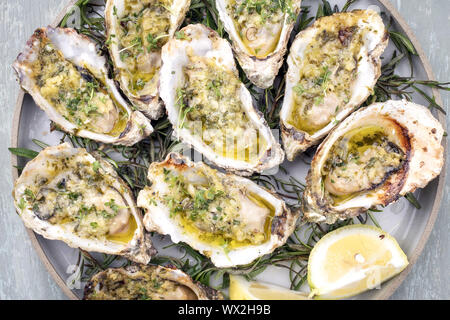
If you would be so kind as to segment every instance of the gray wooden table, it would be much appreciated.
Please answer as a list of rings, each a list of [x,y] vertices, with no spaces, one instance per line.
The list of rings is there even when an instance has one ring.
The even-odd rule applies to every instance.
[[[47,272],[31,245],[22,222],[14,211],[11,194],[13,184],[10,167],[10,158],[7,148],[9,147],[11,126],[16,97],[19,89],[10,66],[28,38],[36,28],[52,21],[63,7],[66,1],[60,0],[0,0],[0,67],[1,81],[0,100],[2,104],[0,115],[0,168],[1,172],[0,187],[0,299],[66,299],[64,295]],[[392,299],[450,299],[450,217],[448,213],[450,206],[450,186],[447,179],[442,206],[434,229],[420,258],[404,282],[392,297]],[[438,81],[450,81],[449,53],[450,49],[450,0],[391,0],[413,30],[421,43],[431,63]],[[450,104],[450,93],[442,92],[445,108]],[[450,115],[447,121],[447,127],[450,123]],[[450,169],[448,160],[446,170]]]

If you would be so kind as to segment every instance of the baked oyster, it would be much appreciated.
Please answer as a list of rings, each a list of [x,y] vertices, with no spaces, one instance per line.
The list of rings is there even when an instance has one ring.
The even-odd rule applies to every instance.
[[[88,300],[210,300],[223,299],[222,294],[214,289],[205,286],[198,282],[194,282],[191,277],[180,270],[173,268],[151,265],[146,266],[142,265],[133,265],[123,268],[110,268],[94,275],[90,281],[85,286],[83,299]]]
[[[162,65],[160,77],[160,95],[165,104],[169,120],[173,125],[176,136],[183,142],[192,146],[214,164],[230,171],[248,175],[275,167],[284,160],[284,153],[280,145],[276,141],[262,114],[254,108],[251,95],[239,78],[230,45],[214,31],[201,24],[187,26],[180,31],[183,37],[171,39],[162,49]]]
[[[132,192],[109,163],[88,153],[85,149],[71,147],[67,142],[57,146],[48,147],[40,152],[38,156],[26,164],[20,176],[15,183],[13,194],[15,207],[26,227],[30,228],[47,239],[63,241],[72,247],[91,251],[124,256],[131,260],[146,264],[157,251],[153,249],[149,234],[144,233],[141,213],[137,210]]]
[[[288,160],[292,161],[297,155],[313,145],[317,144],[340,122],[364,102],[371,93],[381,73],[381,64],[380,57],[388,43],[388,34],[379,14],[372,10],[355,10],[351,12],[339,13],[318,19],[312,26],[299,33],[292,44],[288,58],[288,71],[286,75],[286,86],[284,100],[280,116],[280,124],[284,146]]]
[[[144,222],[145,228],[150,232],[155,231],[164,235],[170,235],[173,242],[184,242],[210,259],[218,267],[230,267],[249,263],[283,245],[294,230],[299,213],[290,211],[282,200],[264,188],[245,178],[230,174],[223,174],[199,161],[195,163],[177,153],[170,153],[164,162],[151,164],[148,173],[148,178],[152,184],[139,193],[137,203],[145,211]]]
[[[98,53],[95,43],[85,36],[77,33],[75,29],[46,27],[37,29],[28,41],[25,49],[17,58],[13,65],[22,88],[32,96],[35,102],[48,116],[55,123],[62,129],[71,134],[110,144],[132,145],[151,134],[153,129],[148,119],[141,113],[130,108],[116,88],[113,80],[109,79],[106,64],[106,59]]]
[[[407,193],[424,187],[440,173],[444,162],[442,140],[444,131],[442,126],[426,107],[402,100],[374,104],[356,111],[335,128],[319,147],[312,161],[302,202],[304,215],[307,221],[330,223],[358,215],[377,205],[388,205]]]
[[[191,0],[108,0],[105,9],[105,21],[109,50],[120,86],[132,103],[142,112],[151,119],[157,119],[163,115],[164,108],[158,94],[159,72],[161,65],[161,48],[174,34],[183,21],[190,4]]]
[[[288,41],[301,7],[301,0],[279,0],[275,1],[271,0],[254,1],[242,0],[216,0],[216,6],[221,20],[232,42],[234,51],[241,66],[250,81],[260,88],[267,88],[271,86],[282,64],[287,48]]]

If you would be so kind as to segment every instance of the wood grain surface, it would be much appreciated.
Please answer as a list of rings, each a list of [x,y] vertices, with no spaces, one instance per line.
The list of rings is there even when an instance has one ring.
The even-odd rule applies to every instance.
[[[0,299],[67,299],[61,290],[50,276],[31,245],[22,222],[14,211],[11,194],[13,182],[11,177],[9,148],[11,126],[15,103],[19,89],[11,65],[16,56],[32,33],[37,27],[45,25],[54,19],[64,6],[65,1],[57,0],[0,0],[0,71],[1,79],[0,100],[2,104],[0,115],[0,173]],[[449,245],[450,215],[450,186],[447,178],[442,205],[435,226],[422,254],[406,279],[390,299],[450,299],[450,249]],[[432,65],[434,73],[439,81],[450,81],[450,65],[449,61],[450,43],[449,29],[450,25],[450,0],[391,0],[415,33]],[[450,92],[441,92],[445,109],[450,104]],[[447,128],[450,123],[450,115],[447,119]],[[448,160],[446,170],[450,169]]]

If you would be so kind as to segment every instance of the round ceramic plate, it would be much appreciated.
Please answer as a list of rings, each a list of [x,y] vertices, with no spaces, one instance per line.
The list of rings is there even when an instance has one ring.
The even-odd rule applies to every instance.
[[[409,271],[413,266],[425,245],[436,218],[442,197],[445,175],[443,171],[440,176],[429,184],[426,188],[419,191],[415,194],[421,205],[421,209],[417,209],[406,200],[402,198],[396,203],[389,206],[375,216],[382,228],[395,237],[410,260],[410,266],[399,275],[384,284],[379,288],[361,294],[354,298],[361,299],[385,299],[389,297],[406,277]],[[35,248],[43,262],[58,284],[69,298],[76,299],[81,298],[83,285],[75,282],[75,288],[71,285],[76,276],[74,268],[78,258],[78,250],[70,248],[62,242],[48,240],[28,229],[29,235]],[[61,137],[59,132],[49,132],[50,121],[43,111],[36,106],[32,98],[27,94],[20,92],[18,97],[12,129],[12,140],[11,147],[38,149],[31,139],[38,139],[50,145],[58,144]],[[394,18],[394,27],[408,35],[420,55],[413,60],[416,79],[434,80],[431,68],[419,44],[406,24],[399,14],[388,0],[360,0],[350,9],[364,9],[370,6],[378,6],[381,11]],[[271,267],[258,276],[258,279],[282,285],[289,286],[289,278],[286,271],[275,267]],[[291,163],[287,162],[283,164],[288,170],[289,174],[303,182],[309,166],[300,160]],[[12,156],[13,174],[15,180],[18,176],[18,172],[15,166],[23,166],[26,161],[22,158]],[[310,12],[316,12],[319,0],[304,0],[302,6],[310,6]],[[399,75],[409,75],[409,67],[406,62],[396,70]],[[159,238],[154,240],[158,249],[171,240]],[[429,105],[421,96],[413,96],[415,103]],[[387,58],[391,56],[394,47],[391,42],[384,55]],[[434,95],[438,104],[443,104],[438,92],[431,91],[427,93]],[[329,0],[332,5],[338,4],[341,8],[346,0]],[[445,126],[444,115],[435,113],[441,123]],[[62,18],[67,11],[65,9],[54,23],[56,25]],[[74,4],[75,0],[69,2],[67,8]]]

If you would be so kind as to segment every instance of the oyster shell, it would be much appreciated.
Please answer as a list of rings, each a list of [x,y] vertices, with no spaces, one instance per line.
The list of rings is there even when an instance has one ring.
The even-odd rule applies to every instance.
[[[124,268],[110,268],[94,275],[90,281],[86,284],[83,299],[88,300],[212,300],[223,299],[222,294],[214,289],[205,286],[198,282],[194,282],[191,277],[178,269],[152,265],[132,265]]]
[[[118,175],[111,165],[100,158],[97,159],[82,148],[72,148],[67,142],[61,145],[49,147],[41,151],[37,157],[27,163],[20,176],[15,183],[13,194],[15,206],[25,225],[48,239],[63,241],[72,247],[92,251],[125,256],[131,260],[146,264],[157,251],[153,249],[149,234],[144,233],[141,213],[137,210],[132,192],[124,181]]]
[[[340,122],[364,102],[371,93],[381,73],[381,64],[380,57],[388,43],[388,35],[380,15],[372,10],[355,10],[351,12],[339,13],[318,19],[312,26],[299,33],[292,44],[288,58],[288,71],[286,75],[286,86],[284,100],[280,116],[280,123],[284,147],[288,160],[292,161],[297,154],[318,143],[325,136]]]
[[[78,34],[75,29],[46,27],[36,30],[28,42],[26,48],[17,58],[13,65],[16,72],[21,86],[31,95],[38,106],[45,111],[49,118],[66,132],[79,136],[110,144],[132,145],[151,134],[153,129],[148,119],[140,112],[131,110],[116,88],[113,80],[109,79],[105,58],[97,53],[96,45],[86,36]]]
[[[278,1],[268,0],[260,1],[256,6],[254,2],[243,0],[216,0],[216,5],[220,19],[223,23],[225,29],[231,38],[236,57],[249,80],[257,86],[261,88],[267,88],[271,86],[283,62],[284,56],[287,50],[288,41],[301,7],[301,0],[286,0]]]
[[[169,119],[178,138],[193,147],[216,165],[231,171],[246,175],[276,167],[284,160],[284,153],[281,147],[276,141],[262,114],[254,108],[251,95],[239,78],[231,48],[226,40],[220,38],[216,32],[200,24],[188,26],[182,29],[183,38],[172,39],[162,48],[162,65],[160,77],[160,94],[165,104]]]
[[[159,97],[158,89],[159,77],[159,70],[161,66],[161,48],[174,34],[183,21],[190,4],[191,0],[108,0],[105,9],[105,22],[110,53],[120,86],[132,103],[136,105],[138,109],[151,119],[157,119],[163,115],[164,107]]]
[[[390,101],[374,104],[356,111],[334,129],[318,148],[317,152],[312,161],[302,202],[304,215],[308,221],[332,223],[338,220],[356,216],[377,205],[388,205],[407,193],[424,187],[440,173],[444,160],[441,142],[444,131],[441,125],[426,107],[403,100],[404,101]]]
[[[139,207],[145,209],[144,224],[149,233],[155,231],[164,235],[170,235],[173,242],[184,242],[209,258],[218,267],[230,267],[249,263],[283,245],[294,230],[299,213],[290,211],[282,200],[264,188],[245,178],[234,175],[221,173],[200,162],[194,163],[179,154],[171,153],[164,162],[151,164],[148,173],[148,178],[152,183],[151,187],[147,187],[139,193],[137,202]]]

